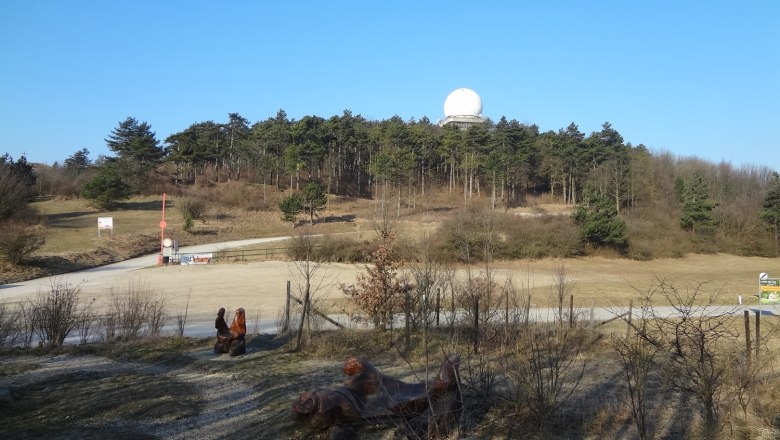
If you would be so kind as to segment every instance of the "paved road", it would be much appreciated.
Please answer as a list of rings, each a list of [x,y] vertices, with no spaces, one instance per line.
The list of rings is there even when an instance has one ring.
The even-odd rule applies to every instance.
[[[63,275],[70,279],[75,279],[82,283],[90,283],[98,281],[104,281],[132,271],[156,266],[160,254],[156,253],[107,265],[84,270]],[[47,290],[50,286],[51,278],[46,277],[20,282],[0,285],[0,300],[8,300],[13,301],[17,298],[36,294],[40,290]],[[216,252],[222,250],[257,244],[286,240],[291,237],[276,237],[240,240],[227,242],[207,244],[183,247],[179,249],[179,254]]]

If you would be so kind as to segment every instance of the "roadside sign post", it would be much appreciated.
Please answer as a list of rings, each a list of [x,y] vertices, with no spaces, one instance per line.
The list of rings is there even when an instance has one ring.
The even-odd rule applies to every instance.
[[[101,230],[109,230],[112,237],[113,234],[113,217],[98,217],[98,238],[101,238]]]
[[[770,278],[767,273],[761,273],[759,277],[759,307],[763,304],[773,305],[774,304],[780,304],[780,278]]]

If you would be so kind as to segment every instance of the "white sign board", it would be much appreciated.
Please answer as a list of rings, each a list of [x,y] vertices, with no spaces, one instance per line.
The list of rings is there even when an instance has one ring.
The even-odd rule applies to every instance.
[[[113,217],[98,217],[98,229],[103,230],[107,229],[112,230],[113,228]]]
[[[209,264],[213,257],[213,253],[201,253],[197,254],[182,254],[180,257],[180,264],[183,265]]]

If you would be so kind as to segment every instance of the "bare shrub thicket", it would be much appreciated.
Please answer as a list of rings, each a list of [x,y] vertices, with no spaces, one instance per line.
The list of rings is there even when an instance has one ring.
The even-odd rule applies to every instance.
[[[45,235],[40,228],[15,222],[6,222],[0,225],[0,257],[13,264],[21,264],[34,252],[42,247],[45,242]]]
[[[196,188],[188,193],[190,196],[218,206],[225,206],[243,209],[249,211],[257,211],[266,209],[270,206],[274,203],[265,203],[262,188],[243,181],[232,180],[216,185],[211,180],[219,176],[208,176],[207,173],[196,178]]]
[[[535,217],[521,217],[508,213],[491,212],[490,216],[494,217],[495,235],[501,238],[500,243],[495,243],[493,258],[500,259],[532,258],[553,257],[560,258],[571,257],[582,254],[583,247],[577,227],[568,216],[550,215]],[[436,247],[442,249],[441,259],[446,260],[460,257],[457,249],[462,249],[464,240],[468,239],[465,232],[481,230],[478,223],[485,220],[485,213],[480,204],[474,204],[474,209],[467,210],[462,214],[442,221],[442,225],[432,237]],[[478,251],[483,247],[473,240],[471,246]]]
[[[642,440],[654,438],[657,429],[660,413],[668,399],[668,388],[662,376],[662,372],[666,354],[663,347],[656,346],[640,336],[647,331],[647,307],[642,307],[642,315],[637,324],[639,331],[629,333],[625,335],[613,335],[609,340],[609,346],[614,354],[620,368],[620,377],[626,390],[622,397],[623,402],[628,408],[639,438]]]
[[[79,336],[80,344],[85,344],[89,342],[99,334],[101,329],[101,320],[98,311],[95,307],[96,298],[87,302],[80,307],[76,318],[76,329]]]
[[[722,306],[719,300],[722,289],[715,289],[707,294],[704,283],[688,285],[684,290],[666,279],[656,279],[653,284],[643,295],[643,303],[647,304],[646,317],[641,326],[634,325],[634,329],[640,337],[656,348],[665,352],[663,357],[657,357],[665,360],[666,379],[674,391],[692,398],[702,421],[702,438],[715,439],[721,430],[722,412],[726,407],[731,376],[735,356],[746,356],[738,348],[739,335],[733,306]],[[654,304],[665,303],[675,311],[672,316],[661,312]]]
[[[18,311],[11,307],[5,302],[0,302],[0,347],[12,346],[16,341],[18,333],[19,316]]]
[[[440,324],[441,316],[445,275],[445,270],[442,264],[436,261],[434,249],[427,235],[423,239],[421,248],[422,252],[420,256],[407,267],[411,278],[403,289],[404,295],[403,307],[405,318],[405,332],[404,337],[407,352],[410,347],[411,332],[422,327],[424,331],[433,324]]]
[[[108,337],[119,337],[125,339],[131,339],[143,336],[159,336],[161,331],[168,319],[166,308],[170,300],[147,284],[132,281],[124,290],[112,290],[110,302],[105,324]]]
[[[58,279],[51,279],[49,291],[39,291],[37,296],[34,300],[30,300],[29,307],[33,331],[43,343],[50,347],[61,346],[67,337],[77,330],[80,307],[79,301],[80,287]]]
[[[502,369],[505,373],[507,399],[514,403],[517,413],[528,413],[532,421],[540,427],[547,427],[560,415],[559,411],[577,389],[582,379],[588,358],[583,354],[587,344],[587,333],[579,328],[565,328],[552,324],[534,324],[519,333],[514,346],[509,351]]]
[[[17,340],[16,342],[23,347],[30,347],[32,343],[32,340],[35,334],[33,316],[33,303],[30,301],[23,301],[18,304],[18,311]]]
[[[187,232],[191,232],[194,226],[196,220],[201,220],[205,214],[206,210],[206,202],[202,199],[195,197],[185,196],[177,200],[176,205],[182,216],[183,224],[182,229]]]

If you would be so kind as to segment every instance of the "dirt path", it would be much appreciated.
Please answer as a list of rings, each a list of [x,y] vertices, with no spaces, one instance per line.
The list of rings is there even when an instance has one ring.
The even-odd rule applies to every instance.
[[[268,416],[279,410],[268,405],[280,399],[287,407],[299,390],[321,385],[315,382],[289,384],[284,381],[275,381],[272,377],[248,384],[240,369],[242,364],[256,362],[280,345],[280,341],[261,336],[249,341],[248,354],[238,357],[216,356],[207,348],[200,348],[187,354],[194,362],[187,366],[169,368],[163,365],[113,360],[105,357],[93,355],[14,356],[3,359],[1,363],[5,371],[21,369],[18,374],[0,374],[0,391],[40,389],[45,393],[57,393],[59,387],[68,387],[74,382],[83,383],[87,387],[99,386],[101,380],[129,375],[135,377],[146,377],[175,384],[181,391],[182,404],[188,397],[184,390],[191,386],[196,395],[198,409],[179,416],[161,415],[152,410],[137,417],[111,417],[113,411],[133,405],[133,400],[149,402],[137,386],[126,391],[138,394],[130,398],[109,397],[115,410],[97,409],[101,407],[99,392],[87,393],[87,397],[73,395],[73,404],[97,408],[81,417],[64,432],[59,432],[54,438],[92,438],[93,433],[115,428],[118,438],[135,438],[142,437],[166,439],[217,439],[231,437],[230,433],[244,433],[234,438],[252,438],[258,424],[267,424]],[[46,424],[50,413],[35,411],[28,416],[33,426]],[[179,397],[175,392],[158,397],[175,407]],[[315,375],[300,375],[304,380]],[[289,408],[284,408],[284,413],[289,413]]]

